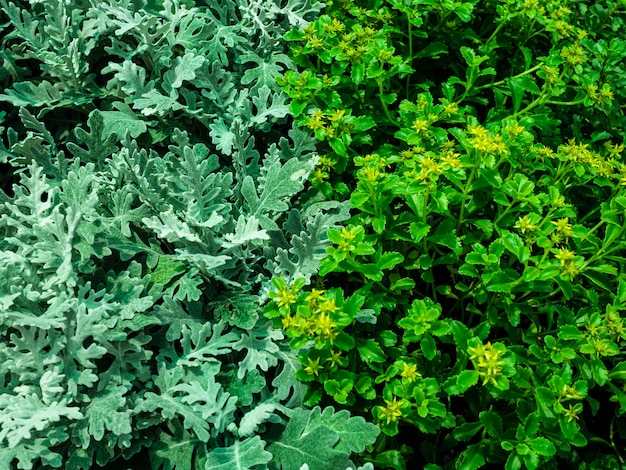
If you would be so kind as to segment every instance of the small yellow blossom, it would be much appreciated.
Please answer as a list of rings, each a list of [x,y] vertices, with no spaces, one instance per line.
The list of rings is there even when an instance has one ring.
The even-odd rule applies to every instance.
[[[337,324],[331,320],[329,315],[326,313],[321,313],[317,318],[316,326],[319,331],[321,336],[328,337],[332,336],[333,332],[333,328],[337,326]]]
[[[444,105],[444,113],[449,114],[447,115],[452,115],[458,112],[459,110],[458,104],[456,103],[449,103],[451,104]]]
[[[403,363],[403,369],[401,373],[400,374],[402,377],[406,378],[409,383],[413,382],[415,380],[421,376],[417,371],[417,367],[415,364],[411,364]]]
[[[317,305],[318,302],[323,299],[323,295],[325,291],[323,290],[313,288],[309,294],[305,299],[310,305]]]
[[[575,256],[575,252],[569,250],[565,248],[560,248],[555,256],[556,259],[560,260],[562,266],[564,266],[570,263],[574,260]]]
[[[568,276],[572,281],[575,277],[579,272],[580,271],[576,268],[575,263],[571,262],[566,264],[563,268],[561,272],[561,274]]]
[[[480,344],[468,348],[468,352],[470,353],[470,359],[473,363],[479,374],[483,379],[483,385],[490,383],[497,384],[497,378],[501,375],[504,364],[504,359],[500,356],[505,352],[501,349],[494,347],[489,341],[486,345]]]
[[[565,217],[557,220],[558,221],[551,221],[551,223],[555,225],[558,233],[565,237],[573,236],[572,225],[569,221],[569,218]]]
[[[563,409],[563,413],[568,417],[568,422],[579,419],[578,413],[579,414],[582,410],[583,406],[581,403],[577,403],[577,404],[573,406],[570,404],[568,409]]]
[[[316,131],[314,130],[320,129],[324,127],[324,123],[320,120],[312,118],[309,118],[306,125],[312,130]]]
[[[308,364],[308,366],[304,368],[304,371],[309,375],[313,375],[318,376],[320,371],[324,368],[319,364],[319,358],[314,360],[310,359],[312,358],[307,358]]]
[[[524,234],[528,231],[533,231],[538,229],[539,227],[533,224],[530,219],[528,215],[519,218],[515,226],[517,228]]]
[[[386,404],[386,407],[379,406],[380,413],[385,420],[387,425],[388,424],[395,421],[402,416],[402,412],[400,409],[403,404],[403,400],[398,401],[395,396],[392,401],[384,400]]]
[[[325,313],[332,313],[337,311],[341,309],[335,304],[335,300],[336,299],[332,298],[330,299],[326,299],[322,302],[319,304],[319,308],[320,312]]]
[[[337,18],[333,18],[332,22],[329,24],[324,25],[324,30],[328,33],[341,32],[343,31],[345,27],[344,26]]]
[[[428,121],[427,121],[423,119],[418,119],[416,120],[415,120],[413,125],[412,128],[416,130],[414,131],[419,134],[420,133],[427,130],[429,125]]]
[[[467,129],[469,133],[477,137],[486,137],[488,133],[487,129],[479,125],[469,125]]]
[[[341,351],[332,350],[330,351],[330,355],[326,360],[326,362],[330,362],[331,367],[333,367],[336,365],[341,365]]]
[[[292,290],[285,287],[282,287],[276,294],[276,300],[278,300],[278,306],[280,307],[284,306],[288,306],[296,302],[296,296]]]
[[[362,172],[364,179],[370,182],[374,182],[380,177],[381,173],[377,168],[371,167],[367,167],[362,170]]]

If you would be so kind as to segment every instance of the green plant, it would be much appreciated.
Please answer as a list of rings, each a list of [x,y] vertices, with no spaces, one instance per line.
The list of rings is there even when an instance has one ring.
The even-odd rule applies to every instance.
[[[323,201],[304,185],[316,162],[312,137],[290,125],[285,99],[273,77],[291,64],[280,36],[290,28],[306,24],[321,8],[306,1],[244,5],[232,0],[203,6],[175,1],[34,2],[2,3],[3,44],[3,140],[0,161],[10,167],[10,191],[0,193],[0,469],[119,468],[125,458],[136,468],[173,469],[356,469],[350,458],[374,441],[380,430],[362,418],[330,407],[307,409],[302,404],[303,387],[295,379],[297,359],[276,329],[259,314],[273,275],[298,280],[315,274],[328,242],[323,233],[348,217],[346,204]]]
[[[371,1],[358,5],[348,0],[328,3],[327,15],[285,37],[294,43],[292,59],[306,70],[286,72],[278,81],[292,99],[291,107],[300,125],[311,128],[326,151],[311,179],[328,197],[349,198],[354,212],[346,228],[329,230],[330,247],[316,283],[326,291],[300,291],[302,285],[277,283],[264,315],[282,325],[295,347],[302,347],[299,378],[308,382],[307,404],[339,402],[355,413],[370,414],[384,432],[367,457],[380,467],[405,468],[404,459],[413,453],[413,467],[475,469],[490,463],[510,469],[623,467],[622,444],[626,438],[624,368],[625,249],[624,186],[624,38],[613,33],[623,24],[624,5],[614,1],[605,7],[589,2],[421,2]],[[327,314],[310,299],[315,294],[339,307]]]

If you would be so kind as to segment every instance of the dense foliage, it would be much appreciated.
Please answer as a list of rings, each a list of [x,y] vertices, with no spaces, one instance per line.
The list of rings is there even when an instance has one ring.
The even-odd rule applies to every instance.
[[[282,336],[259,312],[274,276],[305,280],[315,273],[328,243],[325,232],[347,218],[347,203],[323,201],[314,190],[305,190],[306,179],[315,166],[314,138],[292,126],[288,105],[273,77],[293,66],[281,36],[291,28],[306,26],[322,7],[304,1],[241,3],[229,0],[202,6],[176,1],[38,1],[13,3],[2,0],[2,137],[0,160],[6,170],[0,207],[0,469],[98,468],[209,469],[355,469],[350,456],[374,441],[380,430],[373,424],[331,407],[307,409],[302,406],[303,387],[296,379],[297,360]]]
[[[343,470],[348,469],[615,469],[626,468],[626,276],[625,163],[626,5],[623,1],[561,0],[327,0],[102,0],[0,0],[0,167],[0,469],[98,468]]]
[[[314,289],[277,279],[265,315],[283,328],[300,357],[299,379],[308,384],[305,404],[331,403],[372,419],[383,431],[367,456],[382,468],[472,469],[488,466],[507,469],[624,468],[626,433],[626,311],[625,128],[626,38],[623,33],[626,8],[623,2],[478,0],[469,1],[331,0],[322,16],[307,26],[287,34],[298,69],[286,71],[277,81],[292,99],[290,106],[298,124],[316,135],[322,154],[311,180],[328,198],[351,201],[352,217],[343,228],[329,230],[330,247]]]

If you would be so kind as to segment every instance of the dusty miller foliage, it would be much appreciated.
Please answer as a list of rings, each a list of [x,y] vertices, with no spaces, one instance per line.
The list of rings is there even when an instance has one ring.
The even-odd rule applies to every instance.
[[[118,467],[133,456],[154,469],[354,469],[350,456],[375,440],[378,430],[361,418],[327,408],[304,409],[301,405],[303,389],[294,377],[298,362],[281,335],[258,315],[272,276],[309,279],[316,271],[327,244],[325,231],[348,217],[347,207],[319,199],[305,184],[316,160],[312,139],[292,126],[285,95],[274,84],[274,76],[292,67],[281,36],[290,28],[302,26],[319,13],[321,5],[305,0],[191,2],[130,0],[81,1],[33,0],[29,4],[0,1],[2,30],[2,100],[0,162],[10,165],[15,184],[0,196],[0,469],[90,469],[96,465]]]

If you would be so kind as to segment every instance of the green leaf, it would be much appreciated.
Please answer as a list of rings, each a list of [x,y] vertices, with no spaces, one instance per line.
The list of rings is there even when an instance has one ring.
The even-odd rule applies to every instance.
[[[355,64],[353,64],[351,68],[351,78],[354,83],[358,85],[362,82],[365,76],[365,64],[361,62]]]
[[[537,413],[530,413],[526,418],[524,422],[524,437],[528,438],[536,435],[539,429],[540,423]]]
[[[375,264],[358,264],[355,268],[356,271],[362,273],[366,278],[371,279],[375,281],[379,281],[383,279],[383,274],[379,266]]]
[[[432,227],[428,224],[423,222],[412,222],[410,225],[410,233],[412,238],[415,243],[419,243],[423,237],[427,235],[430,231]]]
[[[410,278],[400,278],[393,282],[389,287],[391,291],[398,290],[409,290],[414,288],[416,284],[414,280]]]
[[[442,42],[434,42],[430,42],[423,48],[415,53],[413,57],[417,58],[434,57],[445,53],[449,50],[446,44]]]
[[[609,379],[626,380],[626,361],[623,361],[619,363],[609,372],[608,377]]]
[[[462,452],[462,453],[457,461],[456,468],[458,470],[475,470],[479,468],[485,464],[485,460],[483,456],[483,447],[481,443],[468,446],[466,450]]]
[[[487,280],[486,286],[486,290],[492,292],[510,293],[515,286],[518,285],[519,275],[515,270],[509,269],[505,269],[486,276]]]
[[[150,457],[150,462],[153,469],[172,470],[193,470],[193,457],[195,446],[191,440],[193,436],[187,432],[181,433],[183,436],[174,436],[162,430],[158,430],[157,439],[151,448]]]
[[[533,451],[542,456],[551,457],[556,454],[556,448],[552,442],[546,438],[542,437],[538,437],[533,439],[526,441],[527,443]]]
[[[236,441],[233,445],[223,448],[215,448],[208,453],[205,463],[205,469],[209,470],[230,470],[235,468],[243,470],[252,470],[258,466],[267,464],[272,458],[272,454],[265,450],[265,443],[258,435],[241,441]]]
[[[521,456],[520,456],[516,453],[511,453],[508,457],[506,462],[505,465],[505,470],[519,470],[521,469],[523,464]]]
[[[120,138],[128,131],[131,137],[136,138],[147,131],[146,123],[142,120],[125,105],[119,104],[117,102],[113,105],[125,111],[100,111],[103,121],[104,126],[102,130],[102,135],[105,139],[113,134]]]
[[[425,333],[420,343],[420,347],[424,356],[429,360],[433,360],[437,353],[436,343],[433,337],[429,333]]]
[[[465,423],[456,426],[452,434],[455,439],[461,441],[468,441],[472,439],[475,435],[483,429],[482,423],[478,422],[473,422],[469,423]]]
[[[503,434],[503,430],[502,419],[498,413],[491,411],[484,411],[479,414],[479,419],[481,423],[485,426],[485,428],[490,435],[495,438],[501,438]]]
[[[273,456],[275,464],[284,470],[300,470],[301,466],[306,463],[311,470],[325,470],[329,468],[345,468],[350,467],[349,452],[334,448],[339,443],[340,435],[317,418],[313,424],[309,424],[314,414],[319,415],[320,410],[318,406],[312,410],[306,410],[299,408],[294,409],[285,429],[278,439],[270,445],[267,449]]]
[[[464,370],[460,374],[448,378],[443,385],[444,390],[450,395],[459,395],[467,391],[469,388],[478,383],[479,375],[477,370]]]
[[[376,263],[381,270],[387,270],[391,269],[400,263],[404,261],[404,257],[400,253],[394,252],[386,252],[378,259]]]
[[[356,338],[356,345],[362,360],[367,363],[377,362],[382,363],[386,361],[386,357],[385,354],[376,341],[371,339],[366,339]]]
[[[327,407],[320,411],[320,407],[316,407],[312,411],[309,422],[307,426],[309,429],[319,426],[325,426],[339,435],[339,441],[334,449],[351,453],[359,453],[364,451],[366,447],[375,441],[380,432],[377,426],[371,423],[366,422],[365,418],[358,416],[350,416],[350,413],[346,410],[335,411],[333,407]]]

